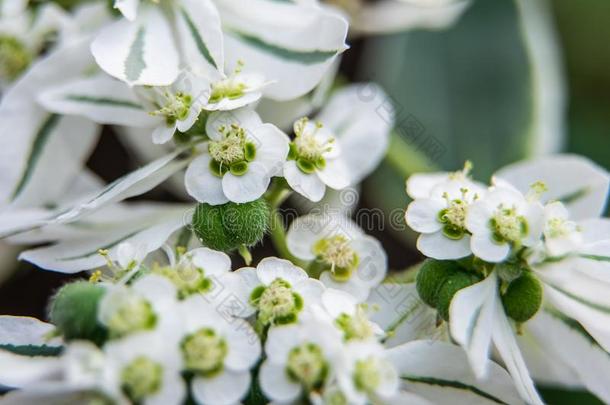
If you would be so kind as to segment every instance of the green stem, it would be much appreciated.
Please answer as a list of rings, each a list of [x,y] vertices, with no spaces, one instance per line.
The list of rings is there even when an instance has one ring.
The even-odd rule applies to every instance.
[[[286,231],[284,227],[283,219],[277,209],[273,209],[271,216],[271,239],[274,246],[280,257],[289,260],[296,265],[303,268],[306,266],[306,263],[292,254],[287,247],[286,238]]]
[[[243,259],[246,265],[249,266],[252,262],[252,256],[250,252],[246,246],[242,244],[238,248],[238,252]]]
[[[418,172],[428,172],[438,170],[437,165],[423,154],[412,147],[394,130],[390,135],[390,140],[385,160],[389,164],[400,174],[405,177],[407,177]]]

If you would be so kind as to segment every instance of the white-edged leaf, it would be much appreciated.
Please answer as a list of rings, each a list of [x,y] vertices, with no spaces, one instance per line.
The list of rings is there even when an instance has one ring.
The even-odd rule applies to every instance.
[[[33,357],[15,354],[5,350],[0,349],[0,386],[18,388],[36,383],[40,381],[47,380],[60,377],[61,367],[61,360],[56,357],[49,357],[39,356]]]
[[[610,181],[610,177],[605,169],[598,166],[588,159],[577,155],[556,155],[516,163],[506,166],[495,173],[495,176],[509,182],[523,192],[527,192],[532,184],[539,180],[545,183],[549,191],[543,194],[543,201],[558,200],[563,202],[568,208],[572,219],[585,219],[598,217],[604,212]]]
[[[224,54],[223,37],[220,18],[216,7],[211,0],[182,0],[179,4],[176,11],[176,19],[183,50],[184,58],[188,61],[190,66],[203,67],[201,68],[215,70],[221,73],[224,73]]]
[[[323,6],[313,6],[267,0],[253,0],[246,2],[235,0],[221,0],[216,2],[221,14],[225,36],[225,51],[227,67],[232,68],[240,59],[245,62],[244,72],[263,72],[267,80],[274,82],[264,89],[264,93],[267,97],[277,100],[286,100],[293,99],[306,93],[315,87],[322,79],[325,73],[339,54],[347,48],[345,43],[348,26],[347,21],[337,13]]]
[[[145,253],[149,253],[160,248],[176,230],[190,223],[188,210],[184,206],[166,207],[161,206],[154,210],[148,210],[141,215],[134,211],[132,219],[122,222],[110,222],[104,226],[104,223],[88,223],[84,221],[70,225],[92,227],[93,232],[64,239],[51,246],[25,251],[20,255],[20,259],[30,262],[44,269],[68,273],[74,273],[102,266],[107,262],[99,253],[99,249],[107,249],[111,260],[118,260],[118,246],[125,241],[137,246],[143,246]]]
[[[72,117],[61,118],[47,112],[36,104],[36,95],[50,83],[58,84],[79,76],[93,61],[87,50],[89,44],[85,39],[52,53],[35,63],[25,75],[19,79],[3,97],[0,106],[0,201],[7,204],[23,194],[20,204],[25,204],[32,196],[39,200],[42,195],[49,200],[58,195],[80,170],[96,139],[97,132],[92,123],[86,123],[83,119]],[[46,189],[38,191],[34,185],[34,181]],[[53,182],[48,181],[49,175],[53,175]],[[66,160],[66,153],[70,158]]]
[[[406,383],[407,390],[418,394],[434,403],[441,404],[467,405],[474,404],[508,404],[512,405],[522,403],[509,375],[506,371],[498,365],[490,361],[486,366],[489,370],[488,376],[483,379],[478,379],[466,364],[468,360],[465,351],[458,346],[445,342],[429,340],[423,340],[406,343],[388,350],[388,358],[395,366],[400,376]]]
[[[167,18],[159,6],[153,4],[149,5],[141,5],[137,18],[132,22],[125,19],[121,19],[111,24],[102,30],[91,45],[91,50],[99,66],[109,74],[132,85],[146,85],[157,86],[170,85],[177,77],[179,73],[179,57],[171,27]]]
[[[175,152],[158,159],[110,183],[106,187],[60,215],[52,222],[59,223],[63,223],[72,222],[109,204],[123,200],[146,192],[152,189],[183,168],[190,162],[192,156],[180,150],[175,151]]]
[[[453,298],[450,305],[450,328],[452,336],[467,352],[469,361],[476,376],[484,377],[488,371],[485,367],[489,364],[488,360],[491,343],[494,311],[496,306],[501,306],[498,302],[497,279],[495,271],[484,280],[471,286],[458,291]]]
[[[143,107],[136,96],[128,85],[104,74],[91,77],[79,78],[57,86],[52,86],[44,90],[37,99],[48,110],[59,114],[84,116],[100,124],[111,124],[140,127],[154,127],[159,120],[151,116]]]
[[[610,404],[610,387],[606,378],[610,375],[610,355],[594,342],[590,336],[574,321],[559,316],[550,312],[541,311],[535,318],[528,322],[526,330],[537,339],[540,347],[545,353],[548,358],[562,361],[562,366],[577,376],[576,380],[569,381],[570,387],[579,382],[605,402]]]
[[[438,337],[443,333],[443,329],[436,326],[436,311],[421,301],[415,288],[415,284],[391,283],[383,283],[372,290],[366,302],[371,309],[370,319],[381,327],[388,335],[384,343],[388,347],[393,347],[414,340]]]
[[[49,339],[47,335],[55,329],[54,325],[44,322],[32,317],[12,316],[2,315],[0,318],[0,347],[8,345],[17,346],[61,346],[61,342],[58,338],[53,339]]]
[[[538,393],[535,387],[517,343],[513,330],[505,313],[502,305],[496,305],[494,309],[493,329],[492,336],[495,346],[506,367],[513,379],[516,388],[522,397],[528,404],[535,405],[543,405],[543,402]]]

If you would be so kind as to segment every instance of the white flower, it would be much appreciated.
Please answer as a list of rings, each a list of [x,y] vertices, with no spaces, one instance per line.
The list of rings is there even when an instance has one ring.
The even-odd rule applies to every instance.
[[[262,196],[268,187],[271,177],[280,174],[281,165],[288,153],[288,137],[272,124],[263,124],[255,112],[243,109],[229,113],[225,112],[215,113],[208,118],[207,131],[210,141],[206,144],[207,152],[193,161],[187,170],[185,177],[186,188],[190,195],[199,201],[215,205],[226,203],[230,201],[241,203],[252,201]]]
[[[321,311],[315,311],[316,316],[323,320],[334,325],[340,330],[343,335],[344,340],[348,341],[361,340],[373,340],[384,335],[384,332],[379,325],[369,320],[367,311],[369,306],[358,302],[355,297],[344,291],[338,290],[331,288],[327,288],[323,293],[321,297]]]
[[[466,227],[466,218],[472,203],[483,197],[486,191],[482,185],[471,180],[467,177],[469,166],[467,166],[464,171],[445,176],[441,174],[437,177],[425,178],[421,176],[410,178],[407,184],[407,189],[416,196],[414,201],[409,204],[405,216],[407,224],[414,230],[421,233],[417,241],[417,248],[424,254],[429,257],[442,260],[462,258],[471,254],[471,237]],[[417,192],[412,190],[416,186],[422,186]],[[427,194],[422,195],[424,189],[428,190]],[[430,186],[426,185],[429,180]]]
[[[534,246],[540,239],[544,222],[544,213],[542,205],[536,200],[529,200],[515,189],[496,186],[483,198],[473,203],[468,210],[465,223],[468,230],[472,233],[471,244],[471,251],[478,257],[489,262],[500,262],[506,259],[511,251],[511,247]]]
[[[580,246],[582,242],[582,236],[577,223],[569,219],[569,212],[563,203],[558,201],[547,204],[544,208],[544,226],[543,230],[544,238],[544,243],[547,251],[550,256],[561,256],[577,250]]]
[[[386,357],[385,349],[381,344],[374,341],[362,342],[348,342],[343,349],[343,358],[337,372],[337,378],[339,386],[350,404],[358,405],[383,400],[387,401],[398,393],[399,379],[397,371]]]
[[[250,368],[254,366],[260,355],[261,349],[258,337],[252,328],[246,321],[239,319],[227,318],[219,313],[217,308],[210,307],[202,296],[195,295],[179,303],[178,315],[183,319],[184,328],[179,345],[185,370],[194,373],[194,378],[191,384],[191,391],[196,401],[202,404],[227,405],[238,403],[245,395],[250,385]]]
[[[330,327],[325,323],[320,323],[311,320],[302,324],[274,327],[270,329],[265,346],[265,351],[267,358],[260,368],[259,377],[260,386],[265,395],[272,401],[280,403],[290,402],[296,399],[304,392],[308,394],[313,391],[319,391],[331,380],[335,373],[334,368],[339,362],[341,347],[341,336],[335,328]]]
[[[348,167],[343,158],[340,142],[335,136],[320,123],[312,123],[306,117],[295,122],[294,127],[295,137],[290,146],[290,153],[283,169],[285,178],[292,189],[314,202],[321,200],[324,195],[327,186],[337,190],[350,186],[351,178]]]
[[[347,217],[311,214],[306,216],[300,217],[293,221],[287,235],[287,244],[290,252],[299,258],[311,262],[310,266],[312,271],[320,274],[320,280],[328,287],[344,290],[352,295],[360,302],[366,300],[371,289],[378,285],[385,277],[387,270],[387,257],[380,243],[374,238],[367,235],[354,223]]]
[[[186,397],[186,388],[181,374],[182,362],[176,341],[170,340],[166,334],[155,331],[134,334],[122,339],[110,342],[104,348],[105,358],[106,378],[115,382],[115,389],[123,396],[133,403],[140,403],[148,405],[156,405],[181,403]]]
[[[209,98],[203,108],[208,111],[224,111],[235,110],[257,102],[262,96],[262,90],[267,84],[262,75],[254,73],[241,73],[242,64],[239,64],[235,71],[227,77],[212,82]]]
[[[130,287],[122,284],[106,285],[107,290],[99,304],[98,313],[98,321],[108,329],[111,338],[119,338],[135,332],[160,328],[171,330],[171,325],[177,320],[172,316],[173,308],[176,304],[177,298],[176,289],[172,283],[164,277],[156,275],[147,275],[135,281]]]
[[[247,315],[256,312],[257,316],[257,327],[263,329],[268,326],[293,323],[298,321],[301,313],[309,307],[319,303],[324,287],[321,282],[309,277],[305,271],[286,260],[271,257],[261,260],[256,269],[248,267],[237,270],[236,274],[241,277],[244,287],[241,295],[242,301],[247,302],[250,311],[244,314]]]

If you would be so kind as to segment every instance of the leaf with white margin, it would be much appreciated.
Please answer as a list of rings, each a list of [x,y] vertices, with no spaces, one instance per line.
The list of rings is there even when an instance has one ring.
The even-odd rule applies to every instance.
[[[563,202],[569,210],[572,219],[585,219],[601,216],[605,210],[610,178],[607,171],[586,158],[580,156],[566,154],[544,157],[515,163],[504,167],[494,174],[494,176],[508,182],[524,193],[528,191],[531,185],[537,181],[543,181],[549,190],[542,195],[542,201],[558,200]]]
[[[103,402],[106,398],[92,390],[76,386],[76,387],[67,386],[60,383],[50,383],[46,384],[38,384],[34,387],[29,387],[23,390],[13,390],[2,396],[2,405],[13,405],[36,404],[55,405],[78,404],[84,404],[95,403],[99,401]]]
[[[522,403],[509,375],[504,369],[489,360],[486,366],[489,370],[488,376],[483,379],[478,379],[469,368],[464,366],[467,361],[467,357],[464,351],[458,346],[445,342],[429,340],[421,340],[406,343],[388,350],[387,357],[395,366],[407,390],[415,393],[435,403],[460,405],[481,404],[518,404]]]
[[[521,396],[528,404],[535,405],[544,405],[542,400],[537,392],[517,343],[516,338],[502,305],[495,305],[493,317],[493,328],[492,337],[496,348],[513,379],[516,388],[519,392]]]
[[[217,75],[224,73],[224,55],[223,36],[221,25],[220,16],[216,7],[211,0],[182,0],[177,7],[176,14],[176,18],[179,35],[181,40],[183,56],[192,69],[202,68],[206,71],[218,71]]]
[[[350,26],[357,32],[367,34],[385,34],[420,28],[440,30],[453,25],[470,5],[470,1],[459,1],[431,6],[420,6],[403,1],[387,0],[365,5],[353,16]]]
[[[160,120],[152,117],[144,108],[129,86],[122,82],[104,74],[100,74],[92,77],[78,78],[57,86],[52,86],[42,91],[38,98],[39,103],[48,110],[59,114],[84,116],[98,123],[140,127],[154,127]]]
[[[18,388],[37,383],[44,380],[49,380],[60,377],[62,369],[62,360],[56,357],[38,356],[28,356],[18,355],[5,350],[0,350],[0,386]]]
[[[313,89],[321,80],[338,55],[348,48],[345,43],[348,27],[347,21],[337,13],[324,6],[315,6],[265,0],[251,0],[247,2],[236,0],[216,0],[222,18],[225,44],[226,65],[233,68],[239,60],[245,61],[244,72],[263,72],[267,80],[274,82],[264,89],[264,95],[272,99],[283,101],[293,99],[302,95]]]
[[[121,19],[102,29],[91,45],[91,50],[99,66],[109,74],[132,85],[143,85],[160,86],[169,85],[175,81],[179,74],[179,56],[170,24],[158,5],[142,5],[136,19],[132,22],[125,19]]]
[[[154,161],[108,184],[105,188],[58,216],[53,222],[58,223],[63,223],[72,222],[89,214],[97,210],[106,205],[133,197],[146,192],[152,189],[183,168],[191,161],[192,157],[187,153],[181,150],[177,151]]]
[[[327,104],[316,118],[338,138],[345,153],[344,158],[349,168],[352,179],[352,184],[358,183],[375,169],[385,155],[389,141],[389,134],[394,125],[394,107],[384,91],[377,85],[372,83],[347,86],[333,94]]]
[[[37,93],[50,83],[58,84],[82,74],[93,62],[89,53],[87,40],[81,40],[50,54],[35,63],[3,96],[0,106],[0,202],[9,203],[22,195],[20,204],[25,205],[33,199],[40,203],[40,196],[50,199],[56,198],[80,170],[97,138],[96,126],[80,118],[70,117],[61,118],[46,111],[36,104]],[[45,188],[41,192],[36,189],[41,186]],[[52,174],[52,181],[48,181]]]
[[[595,343],[589,335],[574,321],[560,316],[551,312],[541,311],[536,317],[527,323],[527,333],[532,335],[539,343],[541,350],[545,352],[545,357],[562,361],[561,367],[566,368],[571,374],[575,374],[576,379],[565,381],[570,383],[569,387],[576,385],[583,385],[589,390],[607,403],[610,403],[610,387],[606,378],[610,375],[610,355]]]
[[[32,356],[37,356],[41,355],[50,356],[58,355],[61,351],[62,341],[58,338],[50,338],[49,335],[54,331],[55,327],[51,324],[40,321],[36,318],[15,316],[0,316],[0,349],[6,350],[16,354]]]
[[[112,260],[118,260],[118,248],[121,243],[130,243],[136,246],[142,246],[146,254],[152,252],[163,246],[171,235],[180,228],[189,223],[189,212],[181,205],[177,207],[160,207],[155,211],[145,213],[147,214],[139,217],[135,211],[133,220],[120,224],[114,224],[114,227],[102,227],[99,232],[92,233],[88,235],[61,240],[56,244],[46,247],[25,251],[20,255],[20,259],[30,262],[44,269],[68,273],[74,273],[102,266],[106,263],[106,259],[99,254],[99,249],[105,249],[109,251],[108,257]]]
[[[486,279],[471,286],[460,290],[454,296],[450,305],[450,328],[452,337],[463,347],[468,355],[468,359],[476,376],[484,377],[488,371],[485,367],[489,364],[488,360],[491,343],[493,319],[495,308],[498,304],[497,277],[493,271]]]
[[[442,336],[444,331],[436,326],[436,311],[421,301],[413,283],[407,284],[389,282],[381,284],[371,291],[366,302],[370,309],[370,321],[377,323],[388,335],[384,343],[386,347],[393,347],[413,340],[433,338],[438,338]]]

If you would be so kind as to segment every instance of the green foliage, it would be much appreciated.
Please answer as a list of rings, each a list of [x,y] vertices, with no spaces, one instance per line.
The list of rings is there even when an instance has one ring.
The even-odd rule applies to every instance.
[[[439,316],[446,321],[450,321],[449,316],[449,308],[454,295],[460,290],[470,286],[478,282],[479,280],[475,274],[462,271],[453,274],[445,281],[438,292],[437,299],[437,308]]]
[[[425,303],[434,308],[437,308],[437,299],[439,291],[442,286],[449,277],[460,270],[460,269],[457,263],[453,261],[440,261],[431,259],[427,259],[421,267],[417,275],[416,284],[417,291],[420,297]]]
[[[105,289],[98,285],[84,281],[80,281],[64,285],[51,300],[49,315],[51,321],[66,340],[85,339],[100,345],[107,339],[107,330],[97,322],[97,317],[98,305],[105,293]]]
[[[212,249],[228,252],[243,246],[252,246],[260,242],[269,228],[271,210],[263,198],[248,203],[240,204],[230,202],[222,205],[212,205],[204,203],[199,203],[193,216],[192,228],[202,244]]]
[[[502,300],[505,311],[508,316],[516,321],[521,323],[526,321],[533,317],[542,305],[543,292],[542,287],[538,279],[529,272],[524,274],[510,283],[506,291],[502,296]]]

